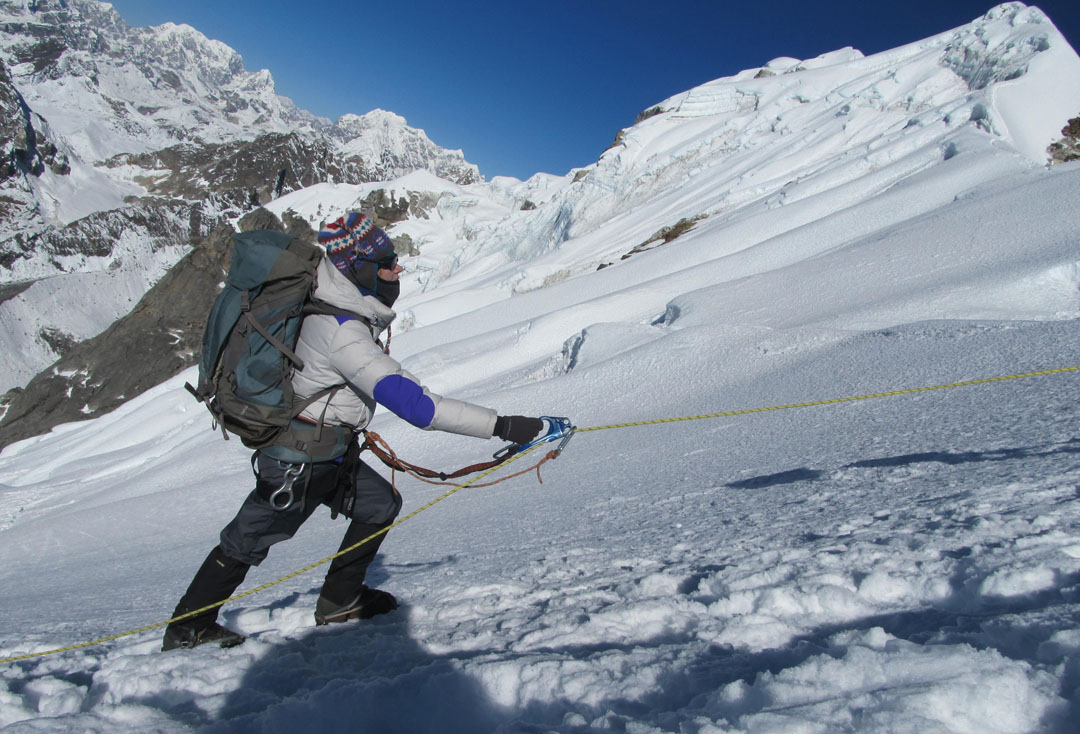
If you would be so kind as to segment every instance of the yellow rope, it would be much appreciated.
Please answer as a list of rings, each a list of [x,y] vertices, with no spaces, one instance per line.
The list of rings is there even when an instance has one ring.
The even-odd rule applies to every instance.
[[[4,658],[0,658],[0,664],[47,656],[89,647],[144,632],[195,616],[223,605],[252,595],[295,577],[346,554],[409,520],[438,503],[530,453],[538,447],[534,447],[514,455],[505,462],[482,473],[462,484],[457,486],[390,525],[368,536],[355,544],[321,560],[312,563],[289,574],[223,600],[166,620],[101,638],[64,647]]]
[[[399,526],[442,501],[528,454],[537,447],[533,447],[457,486],[402,518],[349,547],[282,577],[215,603],[167,620],[97,639],[60,648],[4,658],[0,658],[0,664],[40,657],[85,648],[154,629],[191,617],[259,592],[307,572],[351,551]],[[686,421],[735,416],[841,403],[904,395],[1078,371],[1080,366],[1067,367],[957,382],[947,384],[782,405],[726,411],[714,413],[578,428],[576,432],[585,432]]]
[[[1080,366],[1073,366],[1004,376],[978,379],[933,386],[914,388],[856,396],[835,398],[783,405],[735,410],[708,414],[649,420],[589,427],[577,428],[578,432],[596,431],[621,428],[742,415],[849,402],[934,391],[967,386],[1078,371]]]

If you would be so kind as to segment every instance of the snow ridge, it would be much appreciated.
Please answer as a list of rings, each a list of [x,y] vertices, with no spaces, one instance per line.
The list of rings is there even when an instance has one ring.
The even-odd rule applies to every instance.
[[[395,226],[394,233],[408,234],[421,250],[409,276],[419,290],[489,291],[504,298],[622,262],[637,247],[683,221],[695,223],[694,232],[714,227],[732,228],[724,246],[694,253],[692,262],[664,262],[661,275],[704,260],[718,258],[782,234],[782,226],[802,226],[877,195],[948,162],[958,181],[972,173],[959,170],[978,157],[975,181],[1046,164],[1048,144],[1058,138],[1064,122],[1080,110],[1080,59],[1041,11],[1012,2],[959,29],[869,57],[849,48],[804,61],[786,58],[677,94],[654,107],[594,164],[561,177],[540,175],[526,182],[505,179],[476,184],[455,193],[432,186],[439,207]],[[315,224],[323,210],[347,206],[363,194],[342,189],[322,199],[322,211],[310,209],[313,197],[299,192],[269,205],[277,214],[292,209]],[[420,325],[461,313],[442,300],[438,310],[416,306],[411,315]],[[914,212],[893,209],[882,221],[856,223],[851,237],[884,225],[888,217],[911,216]],[[956,194],[946,186],[924,206],[939,207]],[[789,219],[773,215],[784,207],[797,215]],[[964,76],[957,71],[958,59],[967,59]]]

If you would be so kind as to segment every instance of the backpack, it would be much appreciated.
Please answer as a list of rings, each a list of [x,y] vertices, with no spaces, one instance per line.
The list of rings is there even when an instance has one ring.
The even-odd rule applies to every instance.
[[[291,378],[295,369],[303,369],[303,362],[294,352],[304,315],[322,313],[368,321],[359,316],[316,301],[312,297],[316,269],[322,256],[322,249],[280,231],[256,230],[234,235],[232,258],[224,285],[210,311],[204,335],[197,388],[187,383],[185,387],[208,408],[228,441],[228,431],[238,436],[247,447],[264,451],[283,461],[323,460],[344,449],[353,437],[341,435],[350,430],[339,426],[331,427],[329,446],[314,446],[322,440],[322,421],[315,427],[296,419],[307,406],[343,387],[344,383],[323,390],[302,400],[294,395]],[[303,434],[303,440],[284,440],[290,431]]]

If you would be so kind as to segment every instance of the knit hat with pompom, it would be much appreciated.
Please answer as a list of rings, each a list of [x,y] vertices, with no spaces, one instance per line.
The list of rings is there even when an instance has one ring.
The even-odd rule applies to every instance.
[[[377,263],[391,259],[394,255],[394,246],[389,236],[381,229],[375,226],[371,219],[359,212],[349,212],[341,217],[325,225],[317,237],[318,243],[326,247],[327,255],[340,272],[348,274],[355,268],[358,261]]]

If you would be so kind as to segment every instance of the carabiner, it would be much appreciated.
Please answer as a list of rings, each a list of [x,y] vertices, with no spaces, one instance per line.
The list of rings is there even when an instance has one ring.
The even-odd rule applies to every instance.
[[[287,510],[292,504],[294,500],[293,486],[303,473],[307,464],[290,464],[283,462],[277,462],[284,471],[283,485],[270,494],[269,503],[273,509],[279,511]]]

